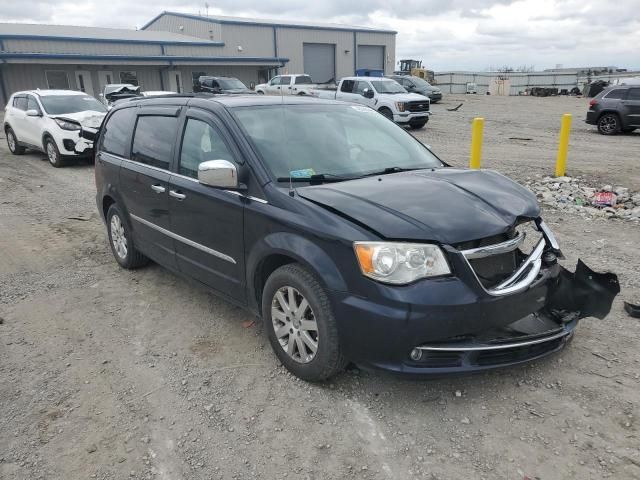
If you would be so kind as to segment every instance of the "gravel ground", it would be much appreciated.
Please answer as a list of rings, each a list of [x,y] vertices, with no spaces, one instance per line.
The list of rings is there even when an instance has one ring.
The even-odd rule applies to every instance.
[[[621,299],[640,299],[639,223],[598,217],[585,218],[572,212],[548,210],[544,216],[556,232],[572,268],[579,256],[594,269],[610,269],[619,275],[623,291],[606,320],[583,319],[571,346],[556,356],[522,367],[473,376],[413,382],[353,368],[325,385],[311,385],[295,379],[278,364],[261,329],[250,315],[154,265],[132,272],[121,270],[113,259],[94,202],[93,167],[84,164],[53,170],[40,153],[11,157],[2,138],[0,162],[0,478],[10,480],[35,479],[239,479],[262,478],[311,479],[565,479],[640,478],[639,403],[640,397],[640,320],[625,315]],[[485,165],[522,180],[552,173],[560,113],[575,112],[569,173],[616,185],[639,186],[638,134],[606,138],[581,123],[587,101],[573,98],[511,98],[459,96],[434,107],[435,115],[418,137],[454,165],[466,165],[471,117],[481,114],[486,118]],[[458,113],[444,110],[464,101]]]

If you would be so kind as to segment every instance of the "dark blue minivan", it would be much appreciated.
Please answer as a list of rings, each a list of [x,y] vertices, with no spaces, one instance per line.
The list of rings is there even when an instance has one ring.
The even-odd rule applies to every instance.
[[[619,288],[615,275],[593,273],[581,262],[572,274],[557,263],[562,254],[553,234],[541,218],[535,196],[529,190],[495,172],[451,168],[407,132],[372,109],[359,105],[294,97],[177,95],[124,101],[109,112],[96,140],[97,205],[106,225],[114,257],[123,268],[138,268],[151,260],[201,284],[261,317],[276,355],[291,372],[308,381],[322,381],[339,372],[350,362],[410,375],[445,374],[483,370],[529,361],[560,350],[571,338],[578,319],[588,316],[605,317]]]

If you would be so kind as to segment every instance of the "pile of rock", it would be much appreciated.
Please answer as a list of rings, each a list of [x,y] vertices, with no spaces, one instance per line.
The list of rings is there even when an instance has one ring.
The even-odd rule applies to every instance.
[[[599,217],[618,218],[633,221],[640,221],[640,193],[631,191],[626,187],[605,185],[600,188],[595,188],[589,185],[579,177],[545,177],[541,178],[528,178],[525,185],[535,193],[542,204],[559,210],[572,211],[580,215],[591,217]],[[593,205],[597,192],[612,192],[613,203],[609,206],[599,206]]]

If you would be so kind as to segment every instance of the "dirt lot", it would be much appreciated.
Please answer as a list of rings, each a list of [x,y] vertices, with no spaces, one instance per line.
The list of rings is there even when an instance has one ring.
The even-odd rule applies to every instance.
[[[528,366],[480,375],[415,382],[354,368],[326,385],[312,385],[296,380],[278,364],[259,325],[246,313],[154,265],[132,273],[119,268],[113,259],[94,204],[93,168],[85,164],[53,170],[41,154],[11,157],[2,138],[0,154],[0,479],[33,479],[341,479],[565,479],[640,478],[640,348],[640,322],[622,311],[622,299],[640,299],[639,223],[601,218],[588,221],[574,215],[548,211],[544,216],[556,232],[572,268],[578,256],[595,269],[609,268],[619,275],[623,290],[606,320],[583,320],[571,345],[561,354]],[[478,113],[486,117],[485,165],[521,179],[552,172],[560,113],[575,113],[569,171],[638,190],[640,133],[604,139],[582,123],[586,100],[568,98],[458,97],[434,107],[435,115],[418,137],[456,166],[467,164],[469,120]],[[444,110],[465,101],[458,113]]]

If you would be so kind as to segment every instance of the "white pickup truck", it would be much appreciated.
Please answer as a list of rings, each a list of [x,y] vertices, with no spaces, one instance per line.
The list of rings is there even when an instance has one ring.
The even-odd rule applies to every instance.
[[[388,118],[401,125],[407,125],[413,129],[422,128],[428,122],[430,114],[430,101],[428,97],[413,93],[409,93],[398,83],[394,80],[380,77],[345,77],[340,82],[336,90],[311,89],[310,94],[315,97],[327,99],[334,99],[362,104],[373,108]]]
[[[311,77],[305,74],[293,74],[291,75],[281,75],[273,77],[270,81],[264,84],[260,84],[255,87],[256,93],[270,95],[310,95],[310,90],[317,87],[317,85],[313,84]]]

